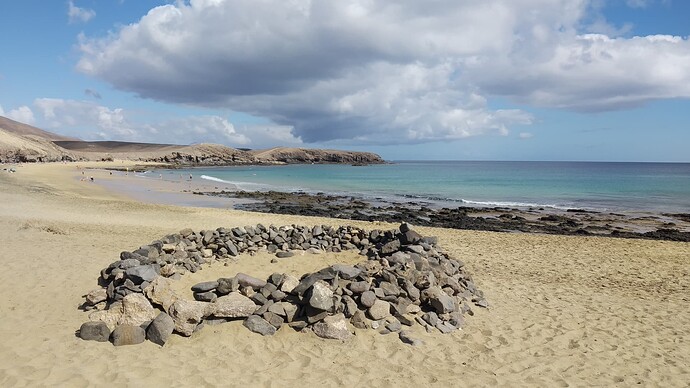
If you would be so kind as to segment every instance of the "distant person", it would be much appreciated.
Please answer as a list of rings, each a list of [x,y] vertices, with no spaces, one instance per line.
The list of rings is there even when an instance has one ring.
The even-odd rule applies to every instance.
[[[94,178],[95,177],[91,176],[89,178],[91,182],[94,182]]]
[[[194,179],[193,178],[192,174],[190,172],[189,179],[190,180]]]

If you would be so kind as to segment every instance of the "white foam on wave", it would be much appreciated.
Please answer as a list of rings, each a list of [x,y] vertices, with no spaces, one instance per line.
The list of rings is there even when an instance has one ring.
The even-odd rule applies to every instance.
[[[205,175],[201,175],[200,178],[203,179],[221,183],[231,184],[235,184],[237,183],[233,182],[228,181],[218,178],[211,176]]]
[[[211,181],[219,183],[228,184],[235,186],[238,190],[257,190],[264,189],[272,187],[272,186],[265,184],[251,182],[235,181],[230,181],[219,178],[213,176],[205,175],[201,175],[200,178],[202,179]]]
[[[551,204],[543,204],[531,203],[517,202],[485,201],[475,201],[462,199],[459,201],[465,204],[480,206],[483,207],[520,207],[543,208],[551,208],[555,209],[564,210],[571,209],[573,206],[567,206]]]

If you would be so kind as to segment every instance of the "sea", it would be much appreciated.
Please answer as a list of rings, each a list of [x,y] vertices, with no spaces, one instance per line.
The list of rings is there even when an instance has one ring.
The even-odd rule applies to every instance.
[[[192,176],[231,190],[321,193],[359,197],[370,201],[419,202],[435,207],[455,207],[462,206],[528,208],[578,209],[596,211],[619,212],[690,213],[690,163],[553,162],[452,161],[399,161],[388,164],[363,166],[310,164],[271,166],[240,166],[150,171],[156,176],[161,174],[167,179]]]

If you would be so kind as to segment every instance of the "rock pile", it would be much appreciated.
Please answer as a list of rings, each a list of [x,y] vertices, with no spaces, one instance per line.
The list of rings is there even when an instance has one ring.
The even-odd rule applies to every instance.
[[[353,335],[349,325],[362,329],[374,329],[384,334],[396,331],[404,343],[419,344],[401,328],[418,324],[427,330],[448,333],[463,326],[465,313],[472,315],[470,304],[487,308],[487,302],[464,269],[462,262],[449,256],[438,247],[436,238],[422,236],[403,223],[398,230],[368,232],[354,227],[305,226],[265,227],[261,225],[202,231],[198,233],[186,229],[131,252],[122,252],[120,259],[101,271],[101,288],[86,294],[85,310],[95,310],[80,330],[81,338],[102,341],[111,340],[117,345],[141,343],[146,338],[162,346],[173,332],[187,336],[206,325],[244,318],[244,326],[256,333],[271,335],[284,325],[299,331],[310,330],[322,338],[347,339]],[[329,251],[356,250],[368,259],[355,265],[336,264],[298,278],[288,274],[274,273],[266,281],[242,273],[230,278],[222,278],[197,284],[192,287],[195,301],[182,298],[172,291],[170,279],[178,278],[187,271],[195,272],[211,260],[225,260],[243,253],[253,254],[262,248],[281,257],[289,257],[299,250],[314,254]]]

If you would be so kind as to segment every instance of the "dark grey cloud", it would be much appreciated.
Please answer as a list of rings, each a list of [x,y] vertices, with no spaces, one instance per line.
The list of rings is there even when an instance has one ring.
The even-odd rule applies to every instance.
[[[84,94],[88,96],[96,99],[100,99],[102,98],[101,94],[97,91],[92,89],[88,89],[88,88],[84,90]]]

